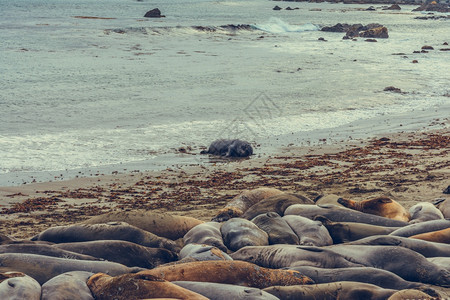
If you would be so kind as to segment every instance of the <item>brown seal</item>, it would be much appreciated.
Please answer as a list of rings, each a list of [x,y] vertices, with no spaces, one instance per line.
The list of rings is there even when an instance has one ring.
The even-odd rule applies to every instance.
[[[251,190],[247,190],[235,197],[220,210],[217,214],[211,221],[221,222],[229,220],[231,218],[238,217],[242,216],[245,211],[252,206],[262,200],[269,197],[281,194],[284,192],[274,188],[269,188],[264,187]]]
[[[379,197],[365,200],[359,202],[351,200],[340,198],[337,202],[346,207],[359,211],[392,219],[407,222],[410,220],[410,215],[408,211],[398,202],[387,197]]]
[[[93,217],[83,222],[86,224],[96,224],[112,222],[125,222],[146,231],[148,231],[156,235],[174,240],[181,238],[192,228],[204,222],[202,221],[191,217],[174,215],[167,213],[159,213],[148,211],[143,211],[139,210],[137,211],[125,211],[113,212]]]
[[[289,285],[312,284],[313,282],[310,278],[303,276],[300,272],[291,270],[282,270],[262,268],[254,264],[242,261],[198,261],[166,266],[161,266],[154,269],[142,271],[136,274],[145,275],[153,275],[169,281],[186,281],[209,282],[240,285],[258,288],[263,288],[275,285]]]
[[[118,300],[143,299],[148,298],[170,298],[181,299],[204,300],[209,299],[201,295],[149,274],[125,274],[120,276],[112,277],[103,273],[97,273],[89,278],[87,284],[96,300],[109,300],[113,299]]]
[[[450,228],[446,228],[441,230],[424,233],[411,236],[409,237],[411,238],[423,240],[431,242],[450,244]]]

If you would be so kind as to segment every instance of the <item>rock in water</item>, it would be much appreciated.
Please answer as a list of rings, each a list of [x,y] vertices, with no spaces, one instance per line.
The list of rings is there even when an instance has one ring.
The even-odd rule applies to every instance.
[[[144,16],[144,17],[153,18],[157,18],[166,17],[163,15],[161,15],[161,11],[157,8],[153,9],[147,12]]]

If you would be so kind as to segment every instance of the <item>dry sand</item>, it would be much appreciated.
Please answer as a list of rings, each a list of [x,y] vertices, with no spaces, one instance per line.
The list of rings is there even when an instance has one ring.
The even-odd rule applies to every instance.
[[[125,210],[142,209],[167,212],[194,217],[207,221],[232,198],[244,190],[265,186],[302,194],[314,198],[322,194],[334,194],[357,200],[382,195],[391,197],[408,208],[418,202],[450,197],[442,192],[450,183],[450,128],[426,132],[402,133],[353,142],[342,145],[327,145],[298,148],[293,147],[282,149],[277,156],[256,158],[183,167],[154,172],[134,172],[56,182],[29,184],[16,187],[0,187],[0,232],[17,238],[27,238],[51,226],[75,223],[96,215],[115,210]]]

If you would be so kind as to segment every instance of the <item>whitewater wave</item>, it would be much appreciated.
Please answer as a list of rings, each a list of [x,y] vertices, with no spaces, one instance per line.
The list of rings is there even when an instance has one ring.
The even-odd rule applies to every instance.
[[[278,33],[300,32],[311,31],[318,31],[320,28],[316,25],[309,23],[308,23],[301,25],[292,25],[285,22],[280,19],[276,18],[271,18],[267,24],[259,24],[253,25],[256,29],[275,34]]]
[[[211,26],[176,26],[172,27],[168,26],[154,27],[132,27],[124,28],[108,29],[104,30],[105,34],[109,34],[113,33],[124,34],[132,33],[153,35],[176,34],[214,33],[225,34],[235,34],[241,31],[252,31],[256,29],[253,25],[245,24],[227,24],[229,25]]]

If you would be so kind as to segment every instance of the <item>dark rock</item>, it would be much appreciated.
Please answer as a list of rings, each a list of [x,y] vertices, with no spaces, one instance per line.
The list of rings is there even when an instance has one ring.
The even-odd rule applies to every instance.
[[[144,17],[153,18],[157,18],[166,17],[163,15],[161,15],[161,11],[157,8],[153,9],[147,12],[144,16]]]
[[[444,12],[442,13],[450,12],[450,8],[448,4],[440,3],[436,3],[436,1],[432,1],[434,2],[426,3],[417,8],[412,10],[413,11],[425,11]]]
[[[448,45],[448,42],[444,42],[443,45]]]
[[[352,25],[347,24],[343,24],[339,23],[335,25],[330,27],[331,26],[326,26],[321,29],[321,31],[332,32],[347,32],[351,26]]]
[[[389,37],[387,28],[383,26],[375,28],[360,32],[359,35],[360,37],[371,38],[387,38]]]
[[[367,8],[366,11],[376,11],[375,7],[373,6],[371,6]]]
[[[446,194],[450,194],[450,185],[445,189],[444,189],[443,193]]]
[[[288,7],[284,10],[294,10],[290,7]]]
[[[398,4],[394,4],[388,7],[382,9],[384,10],[401,10],[401,8]]]
[[[415,50],[417,51],[413,51],[413,53],[420,53],[422,52]]]
[[[433,50],[435,49],[431,46],[429,46],[425,45],[424,47],[423,45],[421,49],[424,50]]]
[[[450,51],[450,48],[440,48],[442,49],[438,49],[441,51]]]
[[[322,37],[319,37],[318,40],[321,41],[328,41]]]
[[[274,10],[278,10],[276,11],[282,10],[282,8],[278,6],[276,6],[272,9]]]
[[[375,39],[367,39],[364,41],[369,42],[377,42],[377,40]]]
[[[402,93],[401,89],[399,88],[397,88],[393,86],[387,86],[389,87],[385,87],[383,91],[387,91],[397,93]]]

